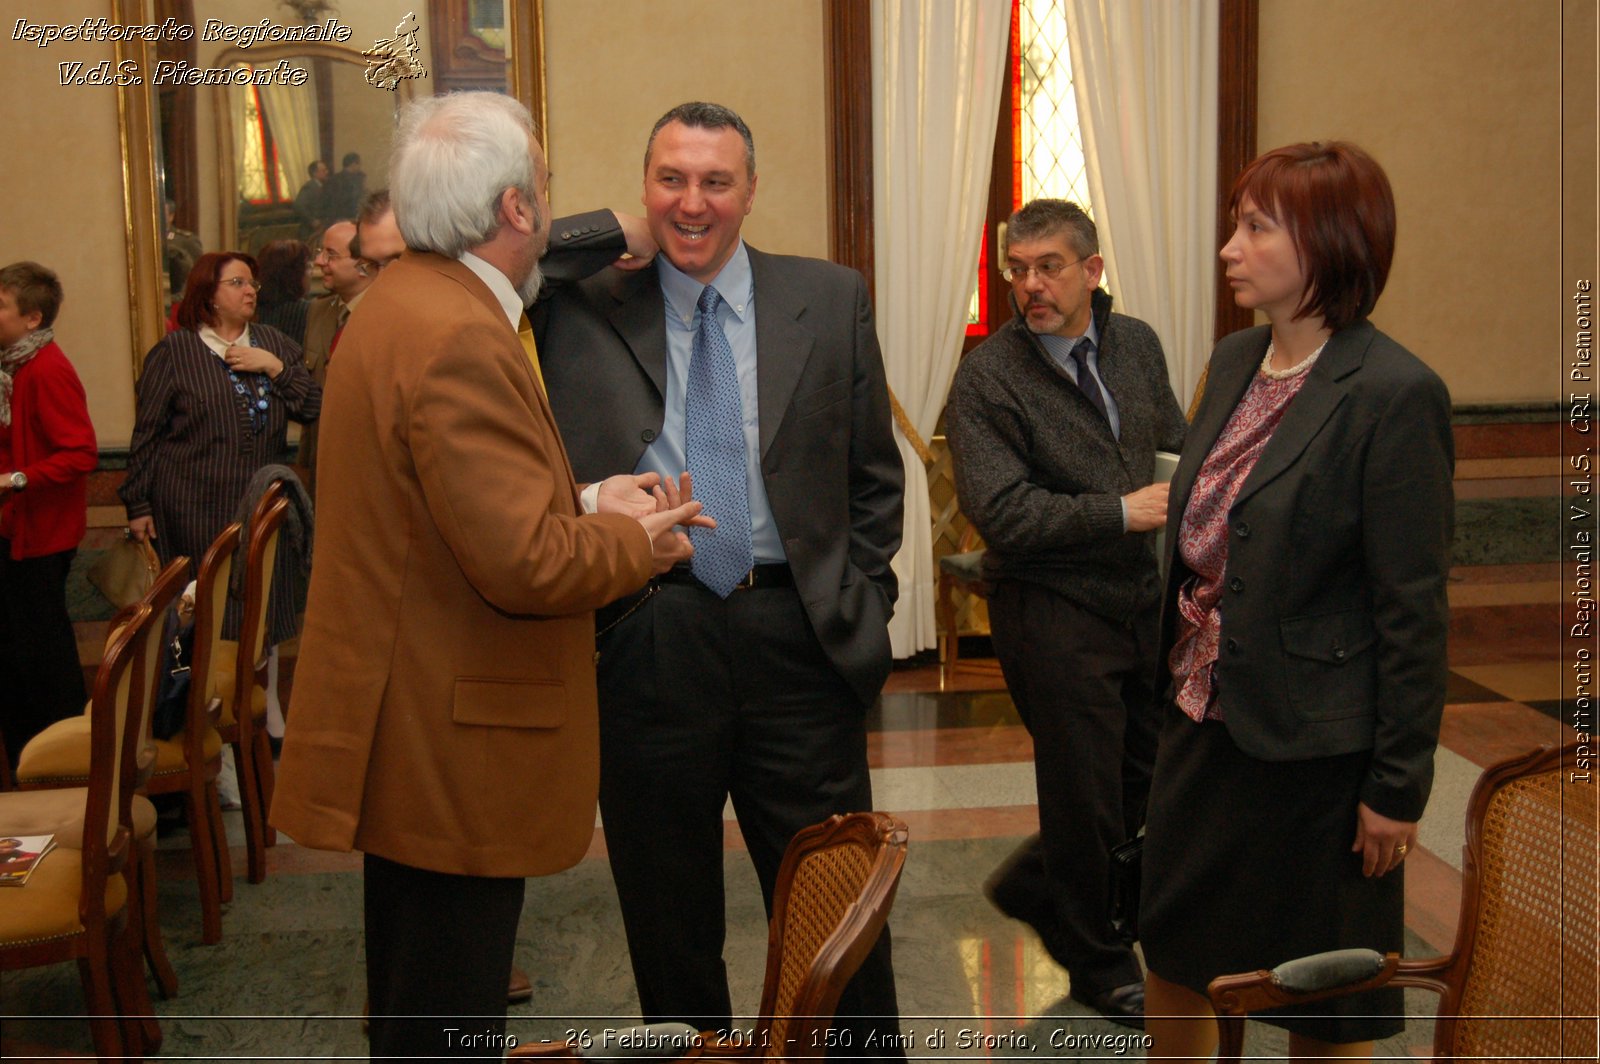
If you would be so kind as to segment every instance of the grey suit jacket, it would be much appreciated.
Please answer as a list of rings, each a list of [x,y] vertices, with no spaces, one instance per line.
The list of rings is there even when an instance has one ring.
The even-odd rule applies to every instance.
[[[875,698],[892,664],[886,628],[898,587],[890,564],[901,540],[903,469],[893,437],[886,382],[864,281],[854,271],[816,259],[770,255],[748,247],[756,297],[761,469],[774,518],[812,626],[836,669],[865,706]],[[579,482],[633,470],[663,425],[666,372],[665,306],[655,268],[634,272],[611,270],[558,290],[535,309],[534,324],[551,402]]]
[[[1241,750],[1263,760],[1286,761],[1368,750],[1373,753],[1361,799],[1377,812],[1402,821],[1419,818],[1429,793],[1446,682],[1447,580],[1453,524],[1451,403],[1444,384],[1428,367],[1365,320],[1334,334],[1287,411],[1229,511],[1228,558],[1223,580],[1221,645],[1216,669],[1224,723]],[[1205,390],[1170,488],[1168,528],[1178,529],[1199,469],[1254,376],[1267,348],[1269,329],[1264,326],[1232,334],[1220,343],[1211,361]],[[1191,577],[1174,534],[1168,537],[1168,569],[1161,658],[1164,667],[1175,636],[1177,589]]]

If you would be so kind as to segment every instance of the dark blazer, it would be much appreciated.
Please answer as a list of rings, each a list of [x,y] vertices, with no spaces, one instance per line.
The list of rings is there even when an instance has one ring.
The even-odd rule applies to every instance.
[[[1229,512],[1228,558],[1220,607],[1223,620],[1217,672],[1224,721],[1237,746],[1255,758],[1281,762],[1371,749],[1372,759],[1360,796],[1376,812],[1400,820],[1418,820],[1429,793],[1446,682],[1447,579],[1453,524],[1451,405],[1445,386],[1427,366],[1364,320],[1334,334],[1278,426]],[[1179,527],[1198,471],[1256,372],[1269,342],[1268,326],[1233,333],[1220,343],[1211,361],[1203,397],[1172,482],[1167,526]],[[1170,535],[1162,637],[1162,668],[1175,638],[1177,589],[1192,576]]]
[[[816,259],[765,254],[747,246],[756,296],[761,469],[775,521],[813,628],[833,664],[865,705],[877,696],[892,663],[886,628],[898,587],[890,564],[901,540],[903,470],[892,432],[886,381],[864,280],[854,271]],[[536,308],[534,324],[551,403],[580,483],[633,469],[663,426],[666,377],[665,307],[655,267],[636,272],[608,270],[580,283],[562,287]]]

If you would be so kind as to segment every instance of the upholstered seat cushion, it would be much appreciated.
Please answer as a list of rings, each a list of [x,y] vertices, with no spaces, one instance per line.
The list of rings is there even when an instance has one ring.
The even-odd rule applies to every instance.
[[[978,581],[983,579],[982,562],[985,550],[978,550],[946,555],[940,559],[940,568],[961,580],[970,581]]]
[[[82,783],[87,781],[88,769],[90,719],[86,716],[69,718],[51,725],[29,742],[22,752],[16,774],[18,783]],[[160,775],[183,770],[185,766],[182,736],[167,740],[151,740],[156,755],[155,774]],[[216,729],[209,726],[201,744],[206,761],[220,755],[221,739]]]
[[[56,845],[81,850],[87,794],[86,787],[69,787],[43,790],[0,793],[0,836],[55,835]],[[156,811],[146,796],[135,794],[132,807],[134,834],[137,839],[144,840],[153,836],[156,826]]]
[[[19,783],[28,783],[61,781],[65,783],[86,782],[88,778],[91,724],[90,717],[85,714],[55,722],[39,733],[27,743],[20,755],[16,778]]]
[[[222,640],[216,644],[209,669],[211,679],[209,696],[220,699],[222,704],[221,723],[225,726],[233,723],[232,707],[235,682],[235,671],[239,645],[236,641]],[[266,712],[266,691],[258,684],[252,684],[251,699],[253,718],[263,717]]]
[[[154,775],[159,777],[170,773],[187,771],[182,735],[172,739],[151,741],[156,753]],[[220,756],[222,745],[221,737],[216,728],[208,726],[202,740],[202,756],[205,761],[209,762]]]
[[[79,918],[79,898],[82,880],[81,851],[59,845],[37,865],[25,886],[5,889],[4,905],[0,905],[0,949],[80,934],[84,930]],[[114,875],[107,878],[105,902],[107,913],[118,913],[126,903],[127,889],[123,875]]]

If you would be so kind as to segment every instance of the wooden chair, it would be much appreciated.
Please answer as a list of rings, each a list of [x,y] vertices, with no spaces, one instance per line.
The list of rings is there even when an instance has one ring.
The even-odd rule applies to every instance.
[[[201,906],[203,943],[214,944],[221,940],[221,905],[233,898],[231,859],[217,788],[221,767],[222,739],[217,727],[221,707],[210,679],[215,669],[233,564],[242,531],[238,522],[228,525],[211,544],[201,562],[196,582],[193,645],[190,661],[190,683],[184,729],[173,738],[152,742],[157,754],[154,773],[146,785],[147,793],[183,795]]]
[[[986,598],[991,587],[983,578],[982,563],[985,552],[976,529],[969,523],[962,532],[957,551],[939,558],[936,599],[940,645],[941,679],[946,685],[953,677],[959,661],[959,639],[954,593],[958,590],[970,595]]]
[[[766,973],[754,1035],[720,1043],[707,1031],[677,1059],[690,1059],[699,1055],[773,1061],[813,1056],[834,1016],[841,991],[860,966],[886,924],[906,857],[907,827],[891,815],[873,812],[837,816],[799,832],[789,845],[778,874],[769,929]],[[548,1042],[517,1047],[509,1056],[567,1059],[618,1055],[614,1048]],[[653,1025],[655,1031],[687,1030],[680,1025]]]
[[[261,883],[266,875],[265,848],[275,844],[275,832],[267,822],[275,778],[269,738],[266,729],[266,636],[269,599],[284,519],[290,504],[281,481],[275,483],[261,496],[250,519],[239,640],[219,639],[214,648],[214,658],[209,672],[211,691],[220,706],[219,731],[222,740],[233,746],[246,838],[248,882]]]
[[[137,764],[143,744],[138,713],[145,644],[155,638],[156,616],[148,604],[141,602],[111,639],[96,677],[89,714],[90,767],[81,810],[81,826],[75,839],[58,836],[56,848],[36,866],[26,886],[0,892],[0,969],[9,971],[70,960],[78,961],[96,1053],[100,1059],[138,1059],[161,1043],[138,959],[138,944],[129,932],[132,892],[133,802]],[[19,792],[0,798],[0,825],[8,824],[4,804],[38,802],[38,796]]]
[[[237,522],[225,528],[207,550],[196,581],[195,636],[191,662],[191,683],[184,730],[172,738],[149,740],[153,758],[143,789],[147,795],[180,794],[184,797],[201,905],[203,943],[214,944],[221,939],[221,904],[232,899],[231,863],[216,783],[220,771],[222,741],[216,726],[218,707],[208,679],[216,653],[232,567],[241,532]],[[18,768],[19,783],[24,789],[82,785],[87,775],[87,754],[82,738],[61,722],[41,733],[25,747]]]
[[[167,612],[187,582],[190,559],[178,557],[158,577],[141,601],[118,612],[110,624],[107,647],[135,617],[138,606],[147,606],[152,616],[150,637],[142,642],[138,660],[132,712],[139,741],[139,755],[132,778],[134,787],[142,787],[155,767],[149,732],[161,680],[162,650],[161,629]],[[166,953],[159,923],[155,858],[157,813],[147,797],[134,792],[130,810],[134,850],[129,870],[136,902],[130,909],[130,927],[135,941],[143,943],[146,959],[164,998],[175,995],[178,981]],[[30,781],[26,788],[3,800],[4,828],[9,834],[32,835],[55,834],[58,838],[81,839],[88,768],[75,785],[69,781]],[[83,716],[52,725],[42,743],[62,750],[75,740],[86,758],[91,745],[91,703]]]
[[[1360,992],[1388,984],[1432,990],[1441,996],[1434,1034],[1433,1059],[1592,1059],[1597,1041],[1597,861],[1600,842],[1592,753],[1573,743],[1560,750],[1547,747],[1490,767],[1480,779],[1469,802],[1461,906],[1454,949],[1445,956],[1411,960],[1364,950],[1344,950],[1286,963],[1275,970],[1219,977],[1210,983],[1210,997],[1219,1017],[1219,1063],[1241,1060],[1246,1013]]]

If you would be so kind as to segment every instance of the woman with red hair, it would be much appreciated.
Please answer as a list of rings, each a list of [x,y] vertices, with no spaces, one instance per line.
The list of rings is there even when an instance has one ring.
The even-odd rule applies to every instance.
[[[1451,408],[1446,387],[1428,367],[1367,320],[1386,282],[1394,250],[1395,212],[1390,184],[1378,164],[1353,144],[1301,143],[1267,153],[1245,168],[1231,192],[1234,234],[1220,253],[1236,301],[1268,322],[1221,340],[1170,491],[1162,658],[1171,668],[1173,702],[1164,721],[1148,813],[1141,923],[1152,1057],[1208,1060],[1217,1036],[1205,989],[1215,975],[1272,967],[1299,956],[1340,948],[1403,950],[1403,867],[1430,789],[1446,681],[1447,577],[1453,518]],[[1372,1041],[1404,1029],[1399,990],[1388,990],[1255,1017],[1288,1030],[1293,1058],[1371,1056]]]
[[[287,421],[312,422],[320,412],[321,390],[304,366],[299,345],[274,328],[254,322],[259,286],[255,259],[238,251],[202,254],[190,274],[176,314],[178,327],[149,351],[137,387],[136,422],[130,448],[127,477],[119,493],[126,507],[130,532],[138,539],[152,541],[164,565],[179,554],[198,562],[213,539],[231,520],[252,475],[263,466],[287,461]]]

